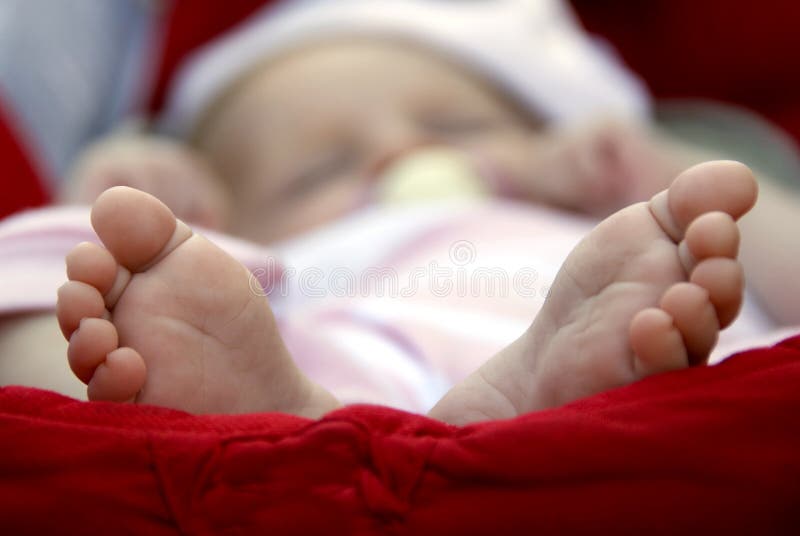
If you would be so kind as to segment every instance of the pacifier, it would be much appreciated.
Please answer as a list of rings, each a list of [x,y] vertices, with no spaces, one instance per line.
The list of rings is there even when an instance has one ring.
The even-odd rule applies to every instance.
[[[481,166],[478,160],[469,153],[457,149],[442,147],[425,147],[414,151],[394,161],[377,177],[373,186],[372,198],[375,202],[391,205],[409,204],[424,201],[480,199],[491,195],[493,189],[485,166]]]

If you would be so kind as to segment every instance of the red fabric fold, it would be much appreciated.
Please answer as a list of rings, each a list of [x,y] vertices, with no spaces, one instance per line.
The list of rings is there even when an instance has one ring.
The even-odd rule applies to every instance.
[[[318,421],[278,414],[231,416],[192,416],[181,412],[144,406],[78,402],[47,391],[15,387],[0,389],[0,524],[8,534],[103,534],[120,531],[141,534],[195,533],[364,534],[575,534],[617,532],[644,533],[774,533],[800,530],[800,455],[800,340],[799,336],[772,348],[751,350],[716,366],[661,375],[553,410],[458,428],[415,415],[382,407],[352,406],[333,412]]]

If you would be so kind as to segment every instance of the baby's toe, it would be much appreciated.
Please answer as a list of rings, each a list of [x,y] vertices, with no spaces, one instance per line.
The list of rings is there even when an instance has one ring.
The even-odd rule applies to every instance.
[[[744,289],[744,275],[741,263],[731,258],[718,257],[705,259],[695,267],[691,274],[690,281],[706,290],[710,300],[716,312],[720,328],[724,328],[730,325],[738,314],[742,304]]]
[[[728,161],[715,161],[697,165],[681,173],[668,189],[654,196],[649,203],[652,213],[662,228],[676,243],[683,239],[687,227],[702,215],[712,212],[724,212],[736,220],[748,211],[756,202],[758,189],[756,181],[750,169],[738,162]]]
[[[178,221],[166,205],[149,194],[128,187],[116,187],[103,192],[94,204],[91,215],[92,225],[103,243],[119,264],[134,272],[142,271],[157,261],[191,235],[191,230]]]
[[[132,400],[144,385],[146,377],[146,367],[144,361],[139,353],[129,347],[122,347],[114,350],[107,354],[105,360],[98,365],[88,385],[88,398],[93,401],[104,401],[123,402]]]
[[[710,301],[708,292],[698,285],[686,282],[680,282],[670,287],[663,295],[659,306],[672,317],[675,326],[681,334],[688,353],[690,364],[697,364],[705,361],[716,343],[719,331],[719,324],[714,307]]]
[[[686,348],[680,331],[675,327],[673,319],[668,313],[661,309],[655,308],[648,308],[637,313],[631,322],[629,333],[630,346],[634,353],[634,370],[638,377],[644,377],[673,370],[678,370],[688,366],[688,358]]]
[[[56,314],[62,333],[68,340],[84,318],[106,318],[108,314],[103,297],[96,287],[79,281],[69,281],[59,288],[56,309]]]
[[[710,212],[700,216],[690,224],[686,231],[685,238],[679,245],[681,259],[688,274],[692,271],[698,262],[714,257],[736,258],[738,254],[740,235],[739,229],[734,219],[729,215],[723,212]]]
[[[111,289],[116,275],[117,264],[110,252],[99,245],[89,242],[83,242],[74,247],[66,256],[66,267],[68,280],[79,281],[97,288],[100,293],[104,295]]]
[[[78,329],[74,331],[70,338],[67,355],[70,367],[74,374],[83,382],[88,384],[98,366],[105,361],[107,355],[118,347],[118,336],[117,331],[113,324],[107,320],[96,318],[84,318],[80,323]]]
[[[726,213],[737,219],[747,212],[756,203],[758,188],[757,183],[751,170],[742,163],[733,161],[712,161],[697,165],[685,171],[678,176],[668,190],[668,202],[670,214],[679,227],[686,229],[689,224],[705,213],[718,211]]]
[[[85,242],[76,246],[66,257],[67,275],[69,280],[82,282],[97,288],[104,298],[107,309],[112,310],[131,278],[131,272],[123,266],[119,265],[108,250],[94,243]]]

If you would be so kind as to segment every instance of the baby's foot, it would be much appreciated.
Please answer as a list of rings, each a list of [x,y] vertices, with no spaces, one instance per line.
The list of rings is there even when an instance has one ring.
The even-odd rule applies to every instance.
[[[133,401],[186,410],[195,413],[232,413],[276,411],[316,417],[338,406],[333,397],[308,379],[296,368],[282,341],[267,301],[251,290],[249,272],[230,256],[180,222],[163,203],[146,193],[120,186],[101,194],[92,208],[92,223],[105,248],[89,243],[78,245],[67,257],[68,282],[60,289],[56,316],[69,343],[68,357],[73,372],[87,384],[90,400]]]
[[[754,205],[758,187],[748,167],[734,162],[712,162],[693,167],[677,177],[668,190],[656,195],[650,202],[629,206],[600,223],[570,254],[558,274],[545,305],[526,333],[452,390],[431,410],[431,416],[457,424],[496,418],[507,418],[535,410],[556,406],[638,380],[649,375],[705,362],[715,343],[719,330],[730,324],[738,313],[743,293],[743,274],[737,260],[739,233],[735,221]]]

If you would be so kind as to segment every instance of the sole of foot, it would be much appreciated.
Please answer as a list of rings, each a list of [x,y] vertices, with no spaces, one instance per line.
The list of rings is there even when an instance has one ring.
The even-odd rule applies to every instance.
[[[80,243],[66,258],[68,281],[58,292],[57,319],[69,344],[68,359],[75,376],[88,384],[89,400],[130,401],[180,409],[193,413],[236,413],[274,411],[317,417],[338,406],[337,400],[298,371],[280,336],[267,300],[254,290],[252,277],[245,267],[203,237],[192,232],[164,204],[148,194],[126,187],[115,187],[101,194],[92,208],[92,224],[103,245]]]
[[[736,318],[743,298],[744,276],[737,259],[740,232],[735,221],[751,209],[757,198],[757,184],[750,169],[735,161],[706,162],[681,173],[667,189],[646,202],[629,206],[604,220],[572,250],[557,276],[545,305],[527,332],[446,395],[429,415],[454,424],[513,417],[526,412],[557,406],[656,374],[706,362],[720,331]]]

